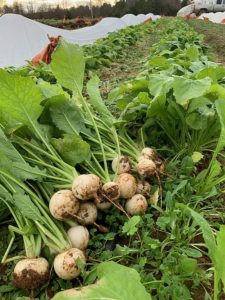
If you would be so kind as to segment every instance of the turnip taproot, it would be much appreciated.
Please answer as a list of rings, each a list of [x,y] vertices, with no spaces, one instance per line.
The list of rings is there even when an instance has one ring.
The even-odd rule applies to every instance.
[[[60,190],[54,194],[50,200],[49,207],[49,209],[53,217],[59,220],[64,220],[70,218],[79,211],[79,202],[78,200],[70,190]]]
[[[125,173],[129,173],[131,170],[131,163],[128,157],[129,156],[119,156],[121,157],[117,157],[113,159],[112,164],[112,170],[119,175],[120,174]]]
[[[44,258],[40,257],[36,258],[26,258],[19,261],[16,265],[13,272],[13,281],[16,287],[23,289],[30,290],[38,288],[48,280],[50,274],[48,261]]]
[[[77,214],[77,221],[81,224],[85,225],[94,224],[97,218],[97,208],[95,204],[91,202],[80,203],[80,208]]]
[[[77,264],[77,259],[79,259],[84,263],[86,262],[84,254],[82,251],[76,248],[72,248],[70,249],[65,251],[57,255],[54,260],[54,269],[59,278],[66,280],[70,280],[75,278],[79,276],[80,274],[80,270]]]
[[[141,159],[137,165],[137,170],[140,176],[144,177],[148,177],[155,174],[157,170],[157,169],[156,165],[153,160],[144,158],[142,159]]]
[[[74,179],[72,187],[72,190],[75,196],[76,197],[81,200],[89,200],[96,197],[98,191],[101,186],[101,181],[99,177],[93,174],[85,174],[79,176]]]
[[[79,225],[72,227],[67,231],[68,235],[73,247],[81,250],[85,250],[87,247],[89,240],[89,233],[86,227]]]
[[[125,207],[126,210],[128,214],[132,215],[132,216],[137,214],[141,214],[145,213],[148,207],[148,204],[145,197],[139,194],[136,194],[130,199],[126,202]]]
[[[129,199],[130,198],[136,193],[137,187],[136,179],[132,175],[127,173],[122,173],[124,174],[121,174],[117,177],[116,182],[118,184],[120,192],[120,197],[125,199]]]

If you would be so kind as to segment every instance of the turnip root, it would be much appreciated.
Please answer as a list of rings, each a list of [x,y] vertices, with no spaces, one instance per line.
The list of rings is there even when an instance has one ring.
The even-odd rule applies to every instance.
[[[102,195],[114,202],[118,200],[120,196],[120,190],[119,185],[115,182],[108,182],[104,184],[102,188]]]
[[[156,173],[157,169],[156,165],[151,159],[147,159],[143,158],[144,159],[141,159],[137,165],[137,170],[140,176],[145,177],[149,177],[150,175],[154,175]]]
[[[97,209],[95,204],[91,202],[80,203],[80,208],[77,214],[77,221],[81,224],[86,225],[90,224],[94,224],[97,218]]]
[[[144,197],[148,198],[150,197],[151,185],[146,181],[142,181],[144,182],[138,182],[137,189],[136,193],[139,194],[143,195]]]
[[[68,235],[73,247],[81,250],[85,250],[87,247],[89,240],[89,233],[86,227],[78,225],[73,227],[72,227],[67,231]]]
[[[131,170],[131,164],[129,159],[128,156],[119,156],[121,157],[116,157],[112,162],[112,170],[119,175],[123,173],[129,173]]]
[[[158,173],[163,174],[165,170],[165,163],[160,159],[159,159],[155,161],[155,163],[157,167]]]
[[[51,213],[53,217],[59,220],[64,220],[70,218],[79,211],[79,202],[78,200],[70,190],[60,190],[54,194],[50,200],[49,207]]]
[[[129,199],[130,198],[136,193],[137,187],[136,179],[131,175],[127,173],[123,173],[118,176],[116,182],[119,186],[120,192],[120,197],[125,199]]]
[[[114,182],[108,182],[103,185],[103,186],[99,191],[98,198],[95,199],[95,203],[98,209],[103,210],[109,209],[112,206],[113,202],[117,201],[119,199],[120,195],[120,190],[118,184]]]
[[[50,274],[48,261],[44,258],[41,257],[37,258],[27,258],[19,261],[16,265],[13,272],[13,281],[15,286],[22,289],[29,290],[35,289],[39,287],[43,284],[48,280]]]
[[[126,210],[128,214],[133,215],[131,216],[138,214],[143,214],[147,210],[148,204],[145,197],[139,194],[136,194],[130,199],[126,202],[125,207]]]
[[[82,251],[76,248],[72,248],[70,249],[65,251],[57,255],[54,260],[54,269],[59,278],[66,280],[70,280],[75,278],[79,276],[80,272],[80,270],[76,262],[78,258],[84,263],[86,262],[84,254]]]
[[[156,158],[157,160],[157,155],[156,153],[152,148],[146,147],[147,148],[143,148],[141,152],[141,156],[140,160],[143,158],[150,159],[154,161]]]
[[[96,197],[96,195],[98,191],[101,186],[101,181],[99,177],[93,174],[83,174],[85,175],[81,175],[75,178],[72,186],[72,190],[75,196],[76,197],[81,200],[89,200]]]

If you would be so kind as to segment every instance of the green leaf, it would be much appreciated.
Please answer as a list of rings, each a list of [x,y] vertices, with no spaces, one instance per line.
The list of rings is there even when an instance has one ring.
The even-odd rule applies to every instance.
[[[158,57],[153,57],[153,58],[148,61],[150,62],[148,62],[150,66],[159,68],[160,67],[166,67],[170,64],[168,63],[166,58],[162,56],[156,56]]]
[[[137,231],[138,229],[137,225],[140,223],[141,219],[141,217],[139,216],[134,216],[132,217],[126,222],[125,223],[123,226],[122,231],[123,233],[128,235],[130,236],[134,235]]]
[[[225,226],[221,224],[219,232],[217,232],[216,239],[217,243],[217,247],[214,255],[215,257],[215,267],[218,277],[222,280],[223,284],[223,289],[225,292],[225,263],[224,258],[225,240]]]
[[[212,230],[209,224],[203,216],[196,212],[192,209],[184,204],[179,203],[175,205],[177,206],[176,207],[189,212],[194,220],[201,229],[205,243],[208,249],[209,255],[212,261],[214,261],[214,254],[216,250],[216,241]]]
[[[187,104],[190,99],[196,98],[201,96],[204,95],[209,88],[211,84],[211,82],[210,78],[205,78],[200,80],[196,80],[188,79],[181,77],[176,77],[174,81],[173,87],[174,89],[174,95],[176,99],[176,102],[181,105],[184,106]]]
[[[191,157],[192,157],[192,159],[194,163],[198,163],[203,157],[204,159],[204,155],[202,153],[198,152],[194,152]]]
[[[97,112],[98,112],[105,122],[110,123],[111,125],[114,120],[114,118],[104,103],[101,97],[99,86],[100,79],[96,76],[95,76],[87,82],[87,92],[90,98],[91,105],[92,104],[95,108]]]
[[[212,105],[212,103],[208,98],[204,97],[198,97],[200,98],[195,98],[191,100],[189,105],[188,112],[189,113],[193,112],[199,109],[199,108],[203,108],[208,106],[211,105]]]
[[[192,128],[196,130],[204,130],[207,126],[207,118],[203,116],[202,116],[198,113],[194,113],[196,112],[192,113],[188,115],[187,115],[186,119],[186,123],[188,124],[190,128]]]
[[[96,271],[98,279],[96,283],[82,288],[69,290],[58,293],[53,299],[54,300],[107,300],[151,300],[151,296],[147,293],[144,287],[140,281],[140,276],[136,270],[120,265],[114,262],[103,262],[97,266],[97,270]]]
[[[54,52],[52,56],[52,61],[50,65],[53,73],[56,78],[58,83],[65,88],[69,89],[75,93],[81,93],[83,88],[83,83],[85,66],[85,62],[82,48],[80,46],[66,42],[62,38],[57,48]]]
[[[197,47],[195,46],[191,47],[189,47],[186,52],[186,53],[188,57],[191,61],[195,61],[198,60],[199,56],[199,51]]]
[[[198,79],[202,79],[206,77],[210,77],[212,79],[213,83],[217,83],[218,80],[224,77],[225,77],[225,70],[224,66],[220,65],[218,65],[215,67],[211,66],[207,68],[205,68],[198,73],[197,78]]]
[[[216,156],[225,146],[225,101],[224,99],[220,99],[215,102],[217,112],[220,120],[221,128],[221,132],[220,136],[215,153],[214,152],[214,156],[216,152]]]
[[[150,118],[158,115],[162,112],[165,112],[165,108],[166,100],[167,100],[165,95],[161,95],[161,96],[156,97],[151,101],[147,111],[147,116]]]
[[[39,87],[41,91],[43,96],[45,99],[54,97],[55,96],[62,95],[66,98],[69,99],[70,97],[68,93],[63,90],[61,86],[56,84],[52,84],[48,82],[44,81],[40,81],[39,83],[38,81],[38,87]]]
[[[69,101],[64,97],[60,96],[52,98],[46,104],[49,109],[50,114],[53,122],[57,128],[65,133],[72,134],[76,134],[78,135],[81,131],[85,129],[84,119],[82,114],[80,110],[75,103]]]
[[[90,147],[88,143],[84,141],[81,137],[74,134],[65,134],[63,137],[58,139],[54,138],[52,139],[52,143],[55,148],[60,154],[63,159],[68,163],[74,166],[79,163],[80,163],[89,158],[90,154]]]
[[[148,85],[150,93],[156,98],[156,97],[167,94],[172,87],[173,85],[174,79],[173,77],[169,77],[168,74],[165,74],[161,73],[163,74],[158,74],[150,75],[149,78],[149,85]]]
[[[195,271],[197,267],[197,261],[195,259],[184,257],[185,258],[181,258],[179,262],[179,267],[182,273],[191,273]]]
[[[42,171],[37,168],[39,167],[32,167],[26,162],[25,161],[17,150],[13,145],[7,138],[1,129],[0,130],[0,158],[1,156],[0,163],[0,169],[1,171],[11,175],[15,178],[23,180],[31,179],[36,180],[42,180],[45,175],[45,171]]]
[[[6,122],[13,126],[24,125],[30,126],[32,122],[34,123],[39,117],[43,109],[44,108],[40,105],[41,99],[41,95],[40,91],[32,79],[33,78],[17,76],[8,73],[4,70],[0,68],[0,110],[4,115],[4,117],[7,117]]]
[[[43,220],[41,215],[37,207],[36,207],[28,196],[24,194],[14,194],[13,196],[14,202],[17,207],[22,215],[27,218],[31,220],[38,221],[42,222]]]

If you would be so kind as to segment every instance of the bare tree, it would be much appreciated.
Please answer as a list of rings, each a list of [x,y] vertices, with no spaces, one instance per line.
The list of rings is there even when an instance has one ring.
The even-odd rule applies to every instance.
[[[34,14],[35,13],[35,9],[32,1],[29,1],[27,4],[26,8],[29,15],[30,14]]]

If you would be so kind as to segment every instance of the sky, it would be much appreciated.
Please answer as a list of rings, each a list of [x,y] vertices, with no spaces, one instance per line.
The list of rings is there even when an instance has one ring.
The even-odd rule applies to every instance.
[[[35,6],[38,6],[45,3],[48,4],[56,5],[57,4],[67,3],[68,6],[75,6],[79,4],[85,3],[89,3],[91,1],[89,0],[15,0],[5,0],[5,1],[7,5],[11,5],[15,2],[17,2],[25,5],[32,2]],[[113,0],[107,0],[103,2],[113,3],[115,1]],[[96,0],[92,0],[93,4],[95,1]]]

